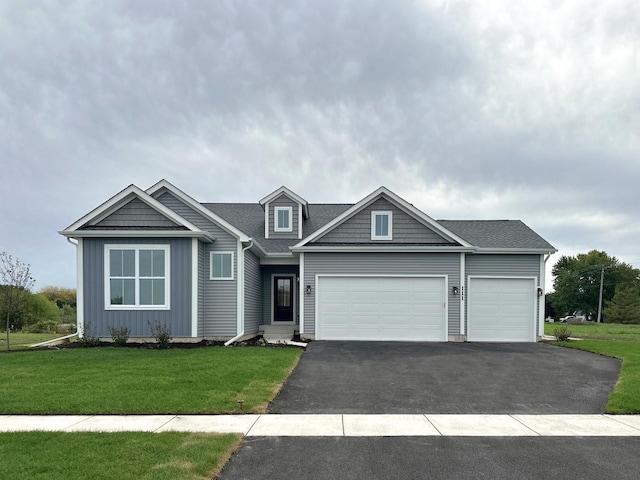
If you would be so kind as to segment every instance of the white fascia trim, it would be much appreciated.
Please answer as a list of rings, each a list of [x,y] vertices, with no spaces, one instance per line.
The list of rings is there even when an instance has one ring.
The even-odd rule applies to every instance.
[[[368,245],[348,246],[343,245],[337,246],[324,245],[322,246],[316,246],[290,247],[290,250],[294,252],[383,252],[441,252],[445,253],[472,252],[476,251],[473,247],[447,246],[418,246],[412,245],[408,246],[396,245],[388,245],[366,244]]]
[[[212,221],[241,241],[248,242],[250,237],[211,211],[207,209],[190,196],[167,181],[163,179],[145,191],[148,195],[152,195],[159,190],[164,188],[173,194],[206,218]]]
[[[458,243],[464,247],[472,247],[472,245],[441,225],[436,221],[394,193],[382,186],[360,201],[330,222],[310,235],[303,241],[295,245],[295,247],[300,247],[317,239],[336,226],[343,222],[375,201],[382,195],[386,195],[390,201],[398,207],[437,232],[447,238]]]
[[[549,254],[557,252],[556,248],[551,250],[539,248],[540,249],[530,248],[487,248],[477,247],[475,253],[481,254],[533,254],[537,255],[542,254]]]
[[[87,224],[94,224],[103,219],[134,198],[137,198],[178,225],[183,226],[192,231],[200,231],[200,229],[156,200],[148,194],[136,186],[132,184],[96,208],[68,227],[65,231],[73,231]]]
[[[304,282],[304,253],[301,253],[300,256],[299,279],[300,279],[298,291],[299,293],[299,307],[300,311],[299,316],[299,334],[300,336],[304,334],[304,310],[306,290]]]
[[[465,289],[466,283],[466,255],[463,251],[460,254],[460,291],[459,295],[460,299],[460,335],[464,335],[465,329],[465,315],[466,293]]]
[[[210,234],[203,231],[165,230],[75,230],[66,230],[57,232],[61,235],[72,238],[119,238],[125,237],[134,238],[199,238],[209,243],[214,242],[215,238]]]
[[[296,194],[286,187],[284,185],[278,189],[265,197],[258,202],[264,206],[269,203],[273,200],[278,197],[283,193],[302,206],[305,218],[308,218],[308,202],[303,198]]]
[[[191,324],[191,337],[196,338],[198,335],[198,318],[199,304],[198,306],[199,290],[200,286],[198,280],[199,276],[198,265],[199,256],[198,247],[198,240],[193,237],[192,242],[191,257],[192,255],[191,270]]]

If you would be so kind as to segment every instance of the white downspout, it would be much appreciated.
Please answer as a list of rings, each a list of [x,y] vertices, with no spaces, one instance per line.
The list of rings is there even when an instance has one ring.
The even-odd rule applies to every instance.
[[[539,298],[538,309],[539,309],[538,316],[538,336],[542,337],[544,334],[545,306],[545,300],[546,278],[546,264],[552,254],[548,254],[545,256],[541,256],[541,261],[544,257],[544,260],[539,263],[541,263],[540,272],[539,286],[542,290],[542,294]]]
[[[238,290],[240,309],[239,315],[240,323],[238,327],[239,332],[236,336],[224,343],[225,346],[228,346],[235,342],[244,335],[244,297],[244,255],[246,250],[250,249],[253,245],[253,238],[249,238],[249,245],[241,250],[240,257],[238,260]]]
[[[83,281],[83,248],[82,239],[77,239],[77,242],[73,242],[71,237],[66,237],[67,241],[75,247],[76,247],[76,266],[77,270],[76,301],[76,334],[79,338],[83,338],[84,334],[84,304]]]

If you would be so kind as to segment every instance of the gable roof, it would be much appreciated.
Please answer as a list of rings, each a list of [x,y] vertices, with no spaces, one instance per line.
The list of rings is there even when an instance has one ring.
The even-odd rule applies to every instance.
[[[283,193],[298,203],[302,205],[303,209],[303,214],[305,219],[309,218],[308,203],[307,201],[286,187],[283,186],[276,190],[259,201],[259,203],[264,209],[264,205],[265,205],[278,197]]]
[[[67,237],[76,238],[86,237],[147,236],[173,236],[198,237],[208,241],[214,241],[213,237],[162,204],[133,184],[127,187],[59,233]],[[140,228],[91,228],[102,220],[135,199],[137,199],[172,222],[178,227],[183,227],[183,230],[169,229],[155,229],[151,230]]]
[[[463,248],[472,248],[472,245],[454,233],[444,227],[427,215],[385,187],[382,186],[360,201],[295,245],[291,248],[299,249],[318,239],[341,224],[366,207],[378,199],[383,197],[399,208],[443,237],[451,241],[459,244]]]

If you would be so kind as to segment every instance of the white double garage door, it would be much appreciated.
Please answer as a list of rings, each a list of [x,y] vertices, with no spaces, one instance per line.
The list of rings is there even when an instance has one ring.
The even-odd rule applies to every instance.
[[[319,340],[382,340],[405,341],[448,341],[448,303],[449,295],[446,277],[440,276],[318,276],[317,281],[316,312],[317,328],[315,337]],[[535,341],[535,280],[515,278],[476,278],[470,277],[468,291],[467,340],[472,341],[512,341],[528,342]]]

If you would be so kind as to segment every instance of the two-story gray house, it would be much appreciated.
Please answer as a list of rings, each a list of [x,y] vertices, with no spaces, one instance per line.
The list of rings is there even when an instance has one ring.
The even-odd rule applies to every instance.
[[[383,186],[354,204],[311,204],[284,186],[254,203],[200,203],[165,180],[145,190],[132,186],[128,187],[59,233],[77,243],[78,319],[80,333],[90,326],[94,335],[109,339],[109,327],[129,327],[132,337],[151,337],[150,324],[167,325],[176,339],[194,341],[204,339],[235,341],[256,335],[273,327],[298,332],[303,339],[332,340],[462,341],[533,342],[543,333],[545,262],[556,249],[519,220],[466,221],[462,220],[435,220]]]

